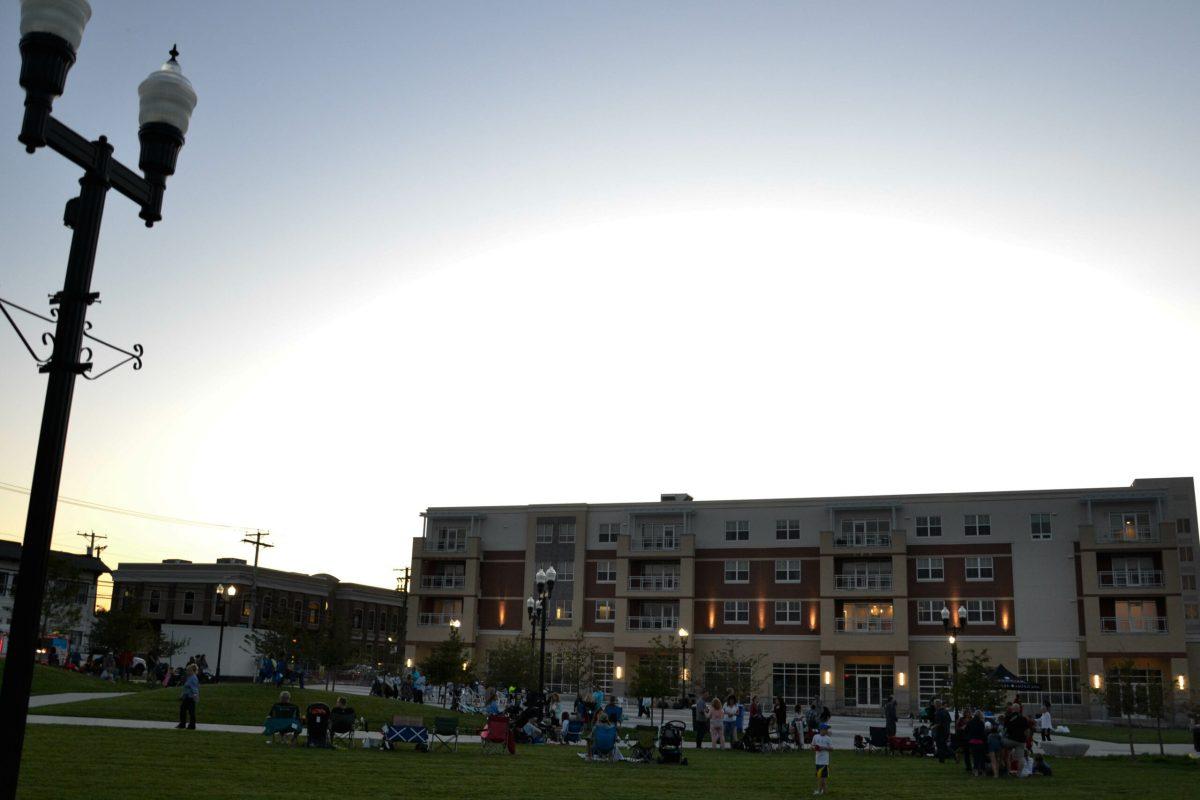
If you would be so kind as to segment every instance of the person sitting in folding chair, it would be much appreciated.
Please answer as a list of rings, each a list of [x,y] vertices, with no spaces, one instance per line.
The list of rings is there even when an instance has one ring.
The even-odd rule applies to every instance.
[[[596,724],[592,730],[588,745],[587,754],[581,753],[577,755],[586,760],[620,760],[620,755],[617,749],[617,729],[609,720],[606,713],[601,712]]]
[[[458,720],[454,717],[437,717],[434,721],[434,728],[432,732],[431,751],[439,746],[450,749],[454,752],[457,752],[458,734]]]
[[[484,754],[501,754],[506,750],[511,754],[515,754],[515,741],[508,716],[503,714],[495,714],[488,717],[484,728],[480,733],[481,749]]]
[[[291,697],[289,691],[282,691],[279,696],[278,702],[272,706],[264,725],[264,735],[270,736],[272,742],[277,734],[282,741],[291,734],[293,745],[297,743],[298,737],[303,729],[301,719],[300,708],[291,702]]]
[[[340,738],[345,739],[352,747],[357,729],[357,717],[353,708],[348,706],[346,697],[339,697],[330,713],[330,725],[331,743]]]

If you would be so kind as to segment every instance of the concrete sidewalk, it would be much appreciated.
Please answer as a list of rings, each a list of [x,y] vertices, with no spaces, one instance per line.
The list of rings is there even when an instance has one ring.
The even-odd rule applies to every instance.
[[[72,693],[65,693],[31,696],[28,707],[33,708],[66,703],[78,702],[97,699],[111,698],[126,696],[132,693],[126,692],[76,692]]]

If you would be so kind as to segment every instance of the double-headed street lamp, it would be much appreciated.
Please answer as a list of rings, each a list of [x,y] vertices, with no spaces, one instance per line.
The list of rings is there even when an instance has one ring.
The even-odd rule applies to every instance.
[[[544,706],[545,700],[545,660],[547,624],[551,597],[558,574],[552,565],[545,570],[539,569],[535,576],[535,589],[536,597],[527,597],[526,606],[531,622],[531,640],[540,619],[541,637],[539,664],[539,683],[538,690]]]
[[[952,625],[951,613],[948,607],[944,606],[941,611],[941,618],[944,629],[948,636],[948,641],[951,647],[952,669],[952,686],[957,686],[958,664],[958,652],[957,637],[962,629],[967,626],[967,609],[961,605],[957,609],[955,620]],[[959,713],[957,701],[957,690],[953,694],[956,721]]]
[[[113,158],[113,148],[104,135],[92,142],[51,116],[53,100],[62,94],[92,10],[87,0],[21,0],[20,51],[22,59],[19,82],[26,92],[24,117],[18,139],[30,153],[46,145],[84,170],[79,196],[67,202],[63,221],[73,230],[64,288],[50,299],[58,310],[51,357],[38,368],[49,375],[28,508],[18,584],[11,618],[9,646],[0,705],[0,800],[15,796],[27,715],[40,610],[42,604],[75,379],[92,368],[81,350],[87,307],[99,298],[90,286],[106,195],[112,187],[141,207],[139,215],[149,227],[161,219],[161,205],[167,177],[173,174],[196,101],[196,93],[181,71],[172,47],[171,59],[139,85],[140,175]]]
[[[229,602],[237,596],[237,587],[233,585],[227,587],[219,584],[216,588],[216,594],[219,600],[220,612],[219,611],[220,621],[219,638],[215,680],[219,682],[221,675],[221,666],[224,630],[227,623],[227,611]]]
[[[681,645],[681,666],[680,677],[681,699],[681,708],[687,708],[687,664],[686,660],[687,644],[689,636],[689,632],[685,627],[680,627],[677,632]]]

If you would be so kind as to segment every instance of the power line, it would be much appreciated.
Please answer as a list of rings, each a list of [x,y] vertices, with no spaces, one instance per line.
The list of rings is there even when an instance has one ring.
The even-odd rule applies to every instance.
[[[254,530],[253,526],[243,526],[195,520],[133,509],[108,505],[87,500],[66,497],[59,495],[58,503],[67,504],[108,513],[119,514],[152,521],[198,527],[207,527],[238,530]],[[27,495],[31,493],[29,489],[18,485],[0,481],[0,490]]]

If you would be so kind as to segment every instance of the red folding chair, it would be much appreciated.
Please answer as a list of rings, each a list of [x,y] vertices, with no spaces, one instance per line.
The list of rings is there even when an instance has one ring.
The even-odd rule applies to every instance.
[[[490,715],[483,729],[480,733],[481,749],[484,754],[501,754],[506,750],[511,754],[515,754],[515,742],[509,719],[506,715]]]

